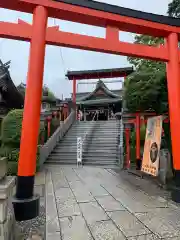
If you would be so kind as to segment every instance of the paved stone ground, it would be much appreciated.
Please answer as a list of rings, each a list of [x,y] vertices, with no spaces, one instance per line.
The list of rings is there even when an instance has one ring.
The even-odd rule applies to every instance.
[[[180,239],[180,208],[171,202],[168,193],[149,182],[149,180],[141,179],[135,176],[130,175],[124,172],[119,173],[109,169],[86,167],[81,168],[64,166],[46,166],[46,240],[122,240],[126,239],[131,240],[148,240],[159,239],[176,240]]]

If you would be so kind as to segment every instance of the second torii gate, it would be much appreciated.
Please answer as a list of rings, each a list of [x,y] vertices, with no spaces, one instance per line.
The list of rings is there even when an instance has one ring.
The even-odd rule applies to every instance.
[[[69,80],[73,81],[73,92],[72,97],[74,105],[76,102],[76,94],[77,86],[76,81],[79,80],[87,80],[98,79],[102,78],[107,79],[113,78],[124,77],[124,78],[134,72],[133,67],[125,67],[127,68],[123,68],[105,69],[94,70],[76,71],[68,71],[66,75],[66,76]]]

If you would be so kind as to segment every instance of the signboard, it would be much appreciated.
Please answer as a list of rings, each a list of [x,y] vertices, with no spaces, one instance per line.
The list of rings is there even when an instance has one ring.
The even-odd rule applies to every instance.
[[[83,138],[79,137],[77,139],[77,164],[80,163],[82,163],[82,139]]]
[[[145,142],[144,148],[144,152],[143,157],[142,166],[141,170],[144,172],[154,176],[157,176],[158,174],[159,162],[159,155],[161,143],[162,126],[163,118],[162,116],[157,116],[159,117],[153,117],[148,119],[147,126]]]

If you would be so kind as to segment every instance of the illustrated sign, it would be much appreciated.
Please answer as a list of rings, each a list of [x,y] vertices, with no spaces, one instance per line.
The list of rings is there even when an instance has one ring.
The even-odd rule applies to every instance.
[[[158,117],[153,117],[148,119],[147,126],[145,142],[144,148],[144,152],[143,157],[142,166],[141,170],[144,172],[154,176],[156,176],[158,175],[159,163],[159,155],[161,143],[162,127],[163,117],[161,116],[156,116]]]
[[[77,139],[77,163],[82,163],[82,139],[83,138],[79,137]]]

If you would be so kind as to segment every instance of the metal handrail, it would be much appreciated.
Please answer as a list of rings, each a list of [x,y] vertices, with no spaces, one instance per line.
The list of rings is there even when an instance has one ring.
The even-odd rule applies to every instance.
[[[89,129],[86,131],[82,140],[82,147],[84,143],[87,136],[88,136],[89,132],[89,130],[92,128],[90,128],[92,124],[94,121],[95,117],[98,113],[98,111],[96,111],[92,120],[91,121]]]
[[[80,164],[82,164],[82,158],[85,147],[85,144],[87,136],[90,134],[90,131],[93,132],[92,128],[93,129],[92,123],[93,123],[95,118],[98,113],[97,110],[90,124],[90,127],[88,129],[85,133],[83,137],[84,138],[80,137],[80,139],[81,139],[83,140],[80,140],[81,144],[80,142],[80,149],[79,146],[79,139],[78,137],[77,140],[77,165]]]

